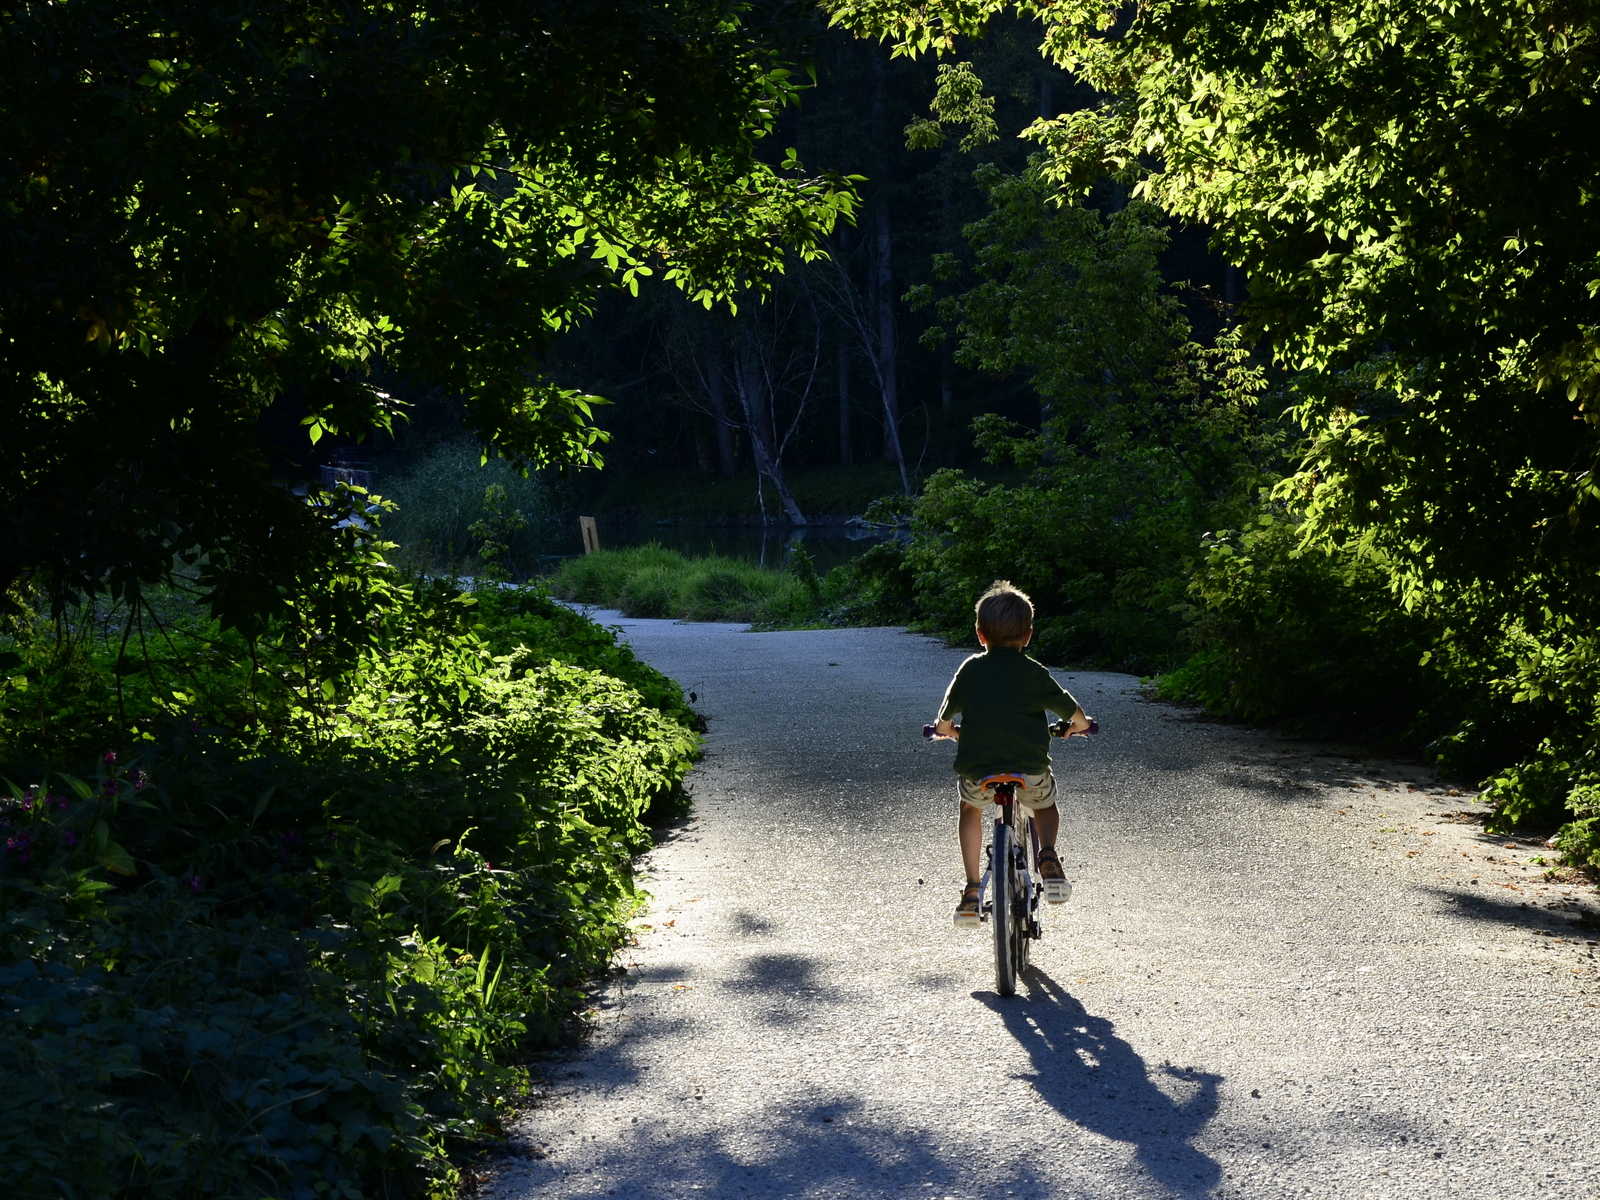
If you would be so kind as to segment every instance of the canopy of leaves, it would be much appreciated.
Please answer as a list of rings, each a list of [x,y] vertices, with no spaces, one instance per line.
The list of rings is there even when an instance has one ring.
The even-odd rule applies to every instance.
[[[706,303],[814,248],[854,199],[837,178],[803,178],[792,158],[774,168],[757,151],[796,92],[767,13],[720,0],[596,4],[497,0],[227,6],[84,1],[0,8],[0,369],[0,590],[28,571],[42,571],[58,598],[106,586],[119,596],[166,572],[176,552],[204,562],[215,606],[237,623],[259,616],[327,544],[339,514],[306,507],[277,486],[257,419],[278,398],[301,410],[311,438],[388,427],[402,406],[371,383],[371,369],[461,394],[473,432],[521,462],[594,461],[593,398],[551,385],[540,374],[549,339],[587,314],[597,289],[660,273]]]
[[[1296,0],[1216,4],[1174,0],[1131,8],[1098,0],[1070,4],[839,0],[833,18],[863,33],[894,40],[900,53],[951,52],[1004,10],[1040,20],[1042,54],[1100,92],[1102,104],[1034,124],[1030,132],[1047,149],[1046,175],[1069,190],[1111,173],[1170,215],[1211,227],[1214,245],[1249,274],[1245,328],[1300,374],[1297,419],[1311,438],[1298,472],[1278,493],[1304,516],[1301,539],[1370,556],[1405,607],[1436,622],[1438,645],[1505,700],[1533,701],[1559,745],[1585,746],[1570,763],[1594,756],[1600,651],[1591,632],[1600,618],[1600,487],[1594,476],[1600,453],[1600,142],[1592,136],[1600,45],[1600,5],[1527,0],[1442,4],[1383,0],[1332,9]]]

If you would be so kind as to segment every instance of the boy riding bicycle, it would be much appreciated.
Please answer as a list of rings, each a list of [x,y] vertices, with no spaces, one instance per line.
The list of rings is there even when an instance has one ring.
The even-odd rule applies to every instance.
[[[996,581],[975,604],[977,637],[985,652],[969,657],[957,671],[946,692],[935,727],[938,736],[959,739],[955,761],[960,807],[958,830],[966,882],[954,919],[958,928],[980,925],[980,858],[983,811],[990,801],[981,783],[986,777],[1010,772],[1024,777],[1015,800],[1031,810],[1039,837],[1038,868],[1049,903],[1064,903],[1071,891],[1055,848],[1059,824],[1055,781],[1050,768],[1047,709],[1069,718],[1068,735],[1087,732],[1092,724],[1075,698],[1054,679],[1048,669],[1023,653],[1033,633],[1033,607],[1028,596],[1005,581]],[[951,720],[958,714],[964,718],[959,728]]]

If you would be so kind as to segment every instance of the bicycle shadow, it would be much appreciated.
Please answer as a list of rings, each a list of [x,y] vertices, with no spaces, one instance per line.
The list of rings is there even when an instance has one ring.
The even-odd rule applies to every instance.
[[[1166,1066],[1159,1069],[1185,1098],[1177,1099],[1157,1085],[1144,1059],[1116,1034],[1112,1021],[1090,1014],[1080,1002],[1036,965],[1024,977],[1028,995],[1005,1000],[989,992],[975,996],[993,1011],[1028,1054],[1035,1071],[1031,1081],[1040,1096],[1062,1116],[1103,1137],[1133,1144],[1136,1159],[1153,1181],[1179,1197],[1206,1196],[1221,1181],[1221,1164],[1189,1144],[1217,1113],[1220,1075]]]

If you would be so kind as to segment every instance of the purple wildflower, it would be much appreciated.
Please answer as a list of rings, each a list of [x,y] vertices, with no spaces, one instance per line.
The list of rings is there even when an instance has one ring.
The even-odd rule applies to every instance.
[[[61,811],[66,811],[68,807],[68,801],[65,796],[55,795],[48,798]]]
[[[62,835],[62,839],[65,845],[69,847],[75,847],[79,840],[76,834],[70,830],[65,830]]]
[[[24,797],[23,806],[26,810],[32,810],[34,805],[34,796],[30,794]]]
[[[104,762],[109,765],[116,762],[117,756],[115,751],[107,751],[104,755]]]
[[[117,790],[117,782],[113,777],[108,777],[102,781],[102,790],[108,796],[115,794]]]
[[[149,775],[141,769],[136,769],[131,772],[131,776],[134,782],[135,791],[141,790],[149,783]]]
[[[192,892],[199,893],[202,889],[202,883],[197,874],[190,879],[190,885]]]

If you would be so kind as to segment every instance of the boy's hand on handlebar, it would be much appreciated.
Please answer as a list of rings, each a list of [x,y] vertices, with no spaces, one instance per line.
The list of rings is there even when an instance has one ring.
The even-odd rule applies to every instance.
[[[946,739],[959,740],[959,728],[950,720],[937,720],[934,726],[934,739]]]
[[[1092,725],[1097,724],[1083,712],[1081,707],[1077,708],[1070,721],[1065,736],[1069,738],[1073,736],[1088,736]]]

